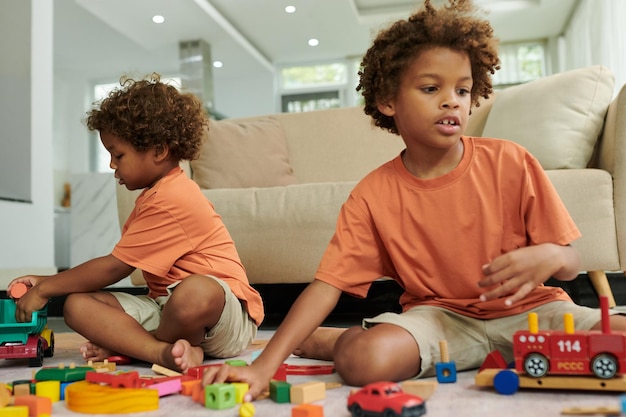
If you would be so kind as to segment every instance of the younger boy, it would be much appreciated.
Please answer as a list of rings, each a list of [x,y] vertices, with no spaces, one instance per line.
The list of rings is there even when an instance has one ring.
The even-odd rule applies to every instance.
[[[13,280],[8,288],[21,281],[31,288],[17,303],[16,317],[18,321],[30,320],[31,313],[43,307],[51,297],[67,295],[63,316],[69,326],[89,340],[80,348],[85,360],[102,360],[114,354],[121,354],[181,371],[202,364],[205,354],[221,358],[236,356],[255,338],[257,328],[264,316],[261,298],[249,283],[233,242],[220,217],[198,187],[179,167],[180,161],[197,157],[208,120],[199,99],[162,82],[156,73],[149,78],[138,81],[127,79],[122,81],[122,88],[114,91],[87,115],[88,129],[99,131],[102,144],[111,155],[110,165],[120,183],[130,190],[143,189],[123,229],[121,238],[111,253],[52,276],[25,276]],[[147,296],[133,296],[126,293],[98,291],[130,275],[135,268],[141,269],[149,290]]]
[[[398,157],[375,170],[358,183],[341,210],[334,235],[322,259],[314,280],[302,293],[263,352],[249,367],[208,370],[203,383],[239,380],[251,384],[247,399],[254,398],[265,388],[278,366],[292,353],[334,361],[335,369],[348,385],[362,385],[379,380],[399,380],[433,375],[441,340],[447,341],[452,359],[460,370],[477,368],[491,350],[498,349],[510,360],[513,331],[527,326],[527,311],[537,311],[541,328],[563,329],[563,313],[572,312],[579,329],[599,328],[599,311],[575,305],[561,289],[542,285],[550,276],[560,280],[573,280],[579,272],[579,254],[568,244],[579,237],[579,232],[537,160],[524,149],[510,141],[463,136],[472,106],[492,92],[490,75],[499,67],[496,45],[489,22],[474,17],[471,1],[456,0],[437,10],[426,0],[424,9],[380,33],[363,59],[359,88],[365,97],[365,112],[373,117],[375,125],[400,135],[407,147]],[[402,314],[386,313],[364,321],[362,327],[315,330],[332,310],[343,291],[364,298],[373,282],[383,276],[394,278],[405,290],[401,298]],[[626,329],[626,318],[612,315],[611,324],[614,329]]]

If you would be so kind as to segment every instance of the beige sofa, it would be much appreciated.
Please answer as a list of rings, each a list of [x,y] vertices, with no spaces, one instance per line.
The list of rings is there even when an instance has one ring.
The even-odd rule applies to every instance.
[[[344,108],[305,113],[272,115],[212,122],[200,159],[191,163],[191,175],[221,215],[235,242],[252,284],[311,282],[323,252],[334,230],[337,214],[355,183],[368,172],[397,155],[404,148],[400,138],[374,127],[361,108]],[[581,251],[583,271],[588,271],[597,290],[612,297],[604,271],[623,271],[626,263],[626,89],[615,97],[613,74],[605,67],[596,66],[554,75],[529,83],[499,91],[473,111],[467,135],[509,138],[524,145],[540,160],[582,232],[583,237],[573,243]],[[129,214],[136,194],[118,186],[118,206],[121,225]],[[134,274],[133,283],[142,284],[141,275]]]

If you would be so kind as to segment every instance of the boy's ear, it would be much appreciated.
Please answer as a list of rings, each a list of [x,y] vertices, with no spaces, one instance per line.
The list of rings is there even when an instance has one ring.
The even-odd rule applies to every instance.
[[[154,147],[153,151],[154,153],[154,157],[157,162],[160,162],[166,159],[169,155],[169,148],[166,144],[162,144]]]
[[[390,117],[394,116],[395,112],[394,105],[390,102],[384,102],[386,103],[381,102],[377,102],[377,109],[383,114]]]

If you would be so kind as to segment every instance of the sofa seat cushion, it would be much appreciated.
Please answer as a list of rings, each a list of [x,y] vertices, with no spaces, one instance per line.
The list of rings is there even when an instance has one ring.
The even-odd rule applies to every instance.
[[[296,178],[290,165],[285,134],[277,120],[271,117],[242,122],[236,122],[227,120],[211,121],[198,159],[191,161],[192,177],[199,186],[204,189],[283,186],[297,183]]]
[[[523,145],[537,158],[545,169],[585,168],[590,160],[597,140],[603,126],[605,114],[613,96],[614,84],[613,74],[606,68],[601,66],[594,66],[565,72],[499,91],[492,106],[481,136],[509,139]]]
[[[337,218],[341,206],[347,199],[356,182],[338,182],[336,183],[313,183],[292,185],[284,187],[203,190],[204,194],[213,204],[216,210],[220,214],[234,241],[251,283],[255,284],[276,283],[303,283],[312,281],[324,251],[334,232]]]
[[[613,203],[613,179],[607,171],[598,169],[568,169],[566,170],[548,170],[547,174],[560,196],[582,234],[581,238],[573,242],[573,246],[580,252],[582,269],[586,271],[603,270],[620,270],[617,248],[617,235]]]

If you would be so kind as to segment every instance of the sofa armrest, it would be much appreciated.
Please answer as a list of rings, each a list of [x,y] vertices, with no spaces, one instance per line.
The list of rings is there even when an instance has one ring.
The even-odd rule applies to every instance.
[[[626,84],[611,103],[608,109],[603,132],[600,140],[594,165],[609,172],[613,176],[614,196],[614,207],[616,219],[617,238],[621,270],[626,269]]]

